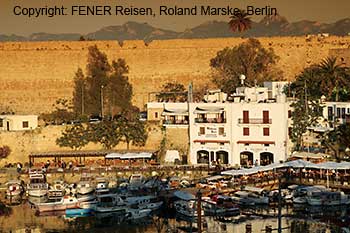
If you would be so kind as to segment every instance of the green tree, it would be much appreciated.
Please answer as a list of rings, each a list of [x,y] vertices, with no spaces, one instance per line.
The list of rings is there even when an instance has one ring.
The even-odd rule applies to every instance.
[[[113,121],[102,121],[96,124],[89,124],[88,129],[90,136],[89,140],[95,143],[101,143],[105,149],[111,149],[117,145],[120,142],[121,138],[120,129],[117,127],[119,126],[117,122]]]
[[[303,135],[307,130],[308,126],[309,127],[315,126],[318,120],[322,115],[322,108],[319,103],[315,100],[310,99],[310,100],[306,99],[305,95],[301,95],[299,99],[290,105],[293,109],[292,114],[292,130],[290,135],[291,139],[294,144],[294,150],[300,150],[303,143],[302,141]]]
[[[257,39],[249,39],[245,42],[232,48],[226,48],[218,52],[215,58],[211,59],[210,66],[215,69],[213,81],[223,92],[232,93],[240,84],[239,76],[243,73],[246,77],[245,84],[248,85],[260,84],[266,81],[277,80],[282,78],[282,71],[275,66],[279,58],[272,49],[265,49]]]
[[[112,72],[109,78],[109,84],[107,85],[108,89],[107,97],[109,104],[109,110],[112,116],[118,114],[123,111],[130,109],[132,105],[131,101],[133,92],[132,87],[128,80],[128,76],[127,75],[129,71],[129,67],[126,63],[124,59],[120,59],[112,62]]]
[[[74,82],[73,101],[73,108],[74,112],[76,115],[77,116],[85,115],[85,110],[86,106],[85,105],[86,103],[84,95],[86,96],[87,95],[86,86],[86,80],[84,76],[83,72],[81,68],[78,68],[77,72],[75,73]]]
[[[299,74],[296,78],[296,80],[289,85],[289,90],[286,90],[287,94],[289,94],[289,96],[295,95],[296,96],[300,96],[305,94],[305,90],[307,90],[307,95],[311,97],[309,98],[315,99],[319,99],[323,94],[323,93],[320,88],[321,82],[318,67],[314,65],[304,69],[301,74]],[[306,84],[307,85],[307,89],[305,89]]]
[[[87,105],[86,113],[89,115],[102,115],[102,103],[101,98],[103,98],[103,89],[107,86],[109,77],[109,72],[111,71],[111,67],[108,61],[106,54],[101,52],[96,45],[89,47],[88,60],[86,68],[86,75],[87,73],[86,80],[87,86],[86,107]]]
[[[230,29],[234,32],[243,32],[252,28],[251,27],[252,22],[250,17],[248,17],[248,14],[243,10],[239,9],[238,11],[233,14],[230,18],[229,25]]]
[[[334,90],[335,94],[335,101],[339,101],[339,94],[341,87],[341,86],[345,86],[349,87],[350,83],[350,77],[348,72],[349,68],[350,67],[346,67],[341,64],[337,63],[337,58],[335,57],[329,57],[325,59],[318,65],[319,73],[321,77],[321,89],[324,93],[328,93],[328,97],[331,97]]]
[[[127,147],[128,151],[130,147],[130,143],[135,146],[144,146],[147,140],[148,135],[146,130],[146,126],[144,122],[140,121],[137,112],[133,111],[128,111],[130,112],[125,112],[117,117],[116,119],[118,123],[118,126],[121,137],[121,140],[126,143]]]
[[[336,158],[338,161],[340,158],[340,153],[346,154],[348,149],[350,149],[350,123],[345,123],[347,124],[342,124],[337,127],[333,130],[326,133],[322,141],[324,145],[328,148],[333,151]]]
[[[162,90],[157,94],[157,97],[158,101],[163,102],[182,102],[186,101],[187,97],[187,93],[185,90],[185,89],[184,85],[176,82],[168,82],[162,86]]]
[[[56,100],[55,104],[53,105],[55,109],[53,112],[49,113],[45,113],[41,114],[40,118],[44,120],[46,123],[51,124],[58,124],[69,123],[73,121],[75,117],[73,112],[71,102],[68,100],[63,98],[59,98],[61,99]]]
[[[88,131],[86,127],[82,124],[78,123],[79,124],[74,124],[73,126],[69,126],[62,132],[62,136],[56,139],[56,144],[60,146],[61,147],[68,147],[75,150],[79,150],[80,149],[89,143],[90,139],[89,141],[90,136]]]

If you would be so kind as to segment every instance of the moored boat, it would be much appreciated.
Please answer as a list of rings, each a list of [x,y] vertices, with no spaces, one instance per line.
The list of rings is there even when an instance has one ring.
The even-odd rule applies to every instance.
[[[22,181],[18,180],[11,180],[6,183],[7,188],[6,191],[6,195],[7,197],[11,197],[18,196],[22,194],[24,190],[22,183]]]
[[[77,208],[78,206],[78,200],[74,197],[69,196],[65,196],[59,201],[52,202],[38,203],[36,205],[37,210],[40,212],[59,211],[63,211],[67,209]]]
[[[46,182],[46,178],[44,174],[41,170],[30,170],[29,173],[29,177],[30,181],[28,185],[27,183],[27,191],[29,196],[40,197],[47,195],[48,191],[48,183]]]

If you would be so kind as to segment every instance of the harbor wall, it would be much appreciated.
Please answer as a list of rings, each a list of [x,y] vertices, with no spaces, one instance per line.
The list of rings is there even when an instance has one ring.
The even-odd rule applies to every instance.
[[[12,111],[18,114],[38,114],[51,111],[56,100],[60,98],[72,99],[74,73],[80,67],[85,70],[89,46],[95,45],[106,54],[111,61],[120,58],[125,59],[130,68],[129,79],[134,89],[133,103],[142,109],[148,100],[149,93],[159,91],[162,85],[167,82],[174,81],[187,85],[192,81],[195,88],[199,88],[210,81],[211,77],[210,59],[214,57],[218,51],[226,47],[233,47],[247,40],[240,38],[216,38],[214,39],[185,39],[154,41],[149,43],[142,41],[125,41],[121,43],[114,41],[81,41],[23,42],[0,42],[0,112],[7,111]],[[286,80],[293,80],[302,69],[327,57],[332,49],[350,49],[350,36],[344,37],[329,37],[325,38],[316,36],[308,37],[302,36],[300,37],[273,37],[257,38],[264,47],[273,49],[280,58],[278,65],[283,71]]]

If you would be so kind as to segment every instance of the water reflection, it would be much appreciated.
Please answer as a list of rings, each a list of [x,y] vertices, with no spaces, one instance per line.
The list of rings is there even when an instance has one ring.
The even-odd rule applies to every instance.
[[[50,212],[39,216],[35,214],[35,210],[31,208],[31,203],[44,200],[32,200],[10,206],[11,211],[6,215],[0,216],[0,232],[98,232],[113,232],[137,233],[150,232],[179,232],[190,231],[191,227],[194,232],[197,225],[195,220],[177,216],[166,210],[136,221],[129,221],[125,220],[125,216],[111,213],[103,214],[91,214],[75,216],[73,215],[65,215],[65,212]],[[283,232],[301,233],[302,232],[343,232],[350,224],[349,217],[349,210],[346,206],[330,207],[291,206],[282,208],[282,222]],[[230,217],[203,217],[203,227],[206,232],[213,232],[217,233],[226,232],[246,232],[247,225],[251,224],[252,232],[263,232],[269,225],[273,230],[278,228],[277,208],[270,207],[269,206],[256,208],[241,208],[241,215]]]

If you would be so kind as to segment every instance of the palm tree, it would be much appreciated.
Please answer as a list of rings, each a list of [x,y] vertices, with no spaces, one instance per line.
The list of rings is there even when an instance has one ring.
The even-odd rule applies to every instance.
[[[318,65],[319,73],[322,77],[321,86],[322,90],[327,91],[328,91],[328,95],[330,98],[331,94],[335,89],[336,95],[335,101],[339,101],[339,92],[340,86],[345,86],[349,84],[349,81],[346,74],[347,68],[341,65],[342,64],[337,64],[337,58],[335,57],[329,57],[325,59]]]
[[[251,27],[252,22],[250,17],[248,17],[248,14],[243,10],[238,10],[235,14],[230,17],[229,25],[230,29],[234,32],[243,32],[252,28]]]

